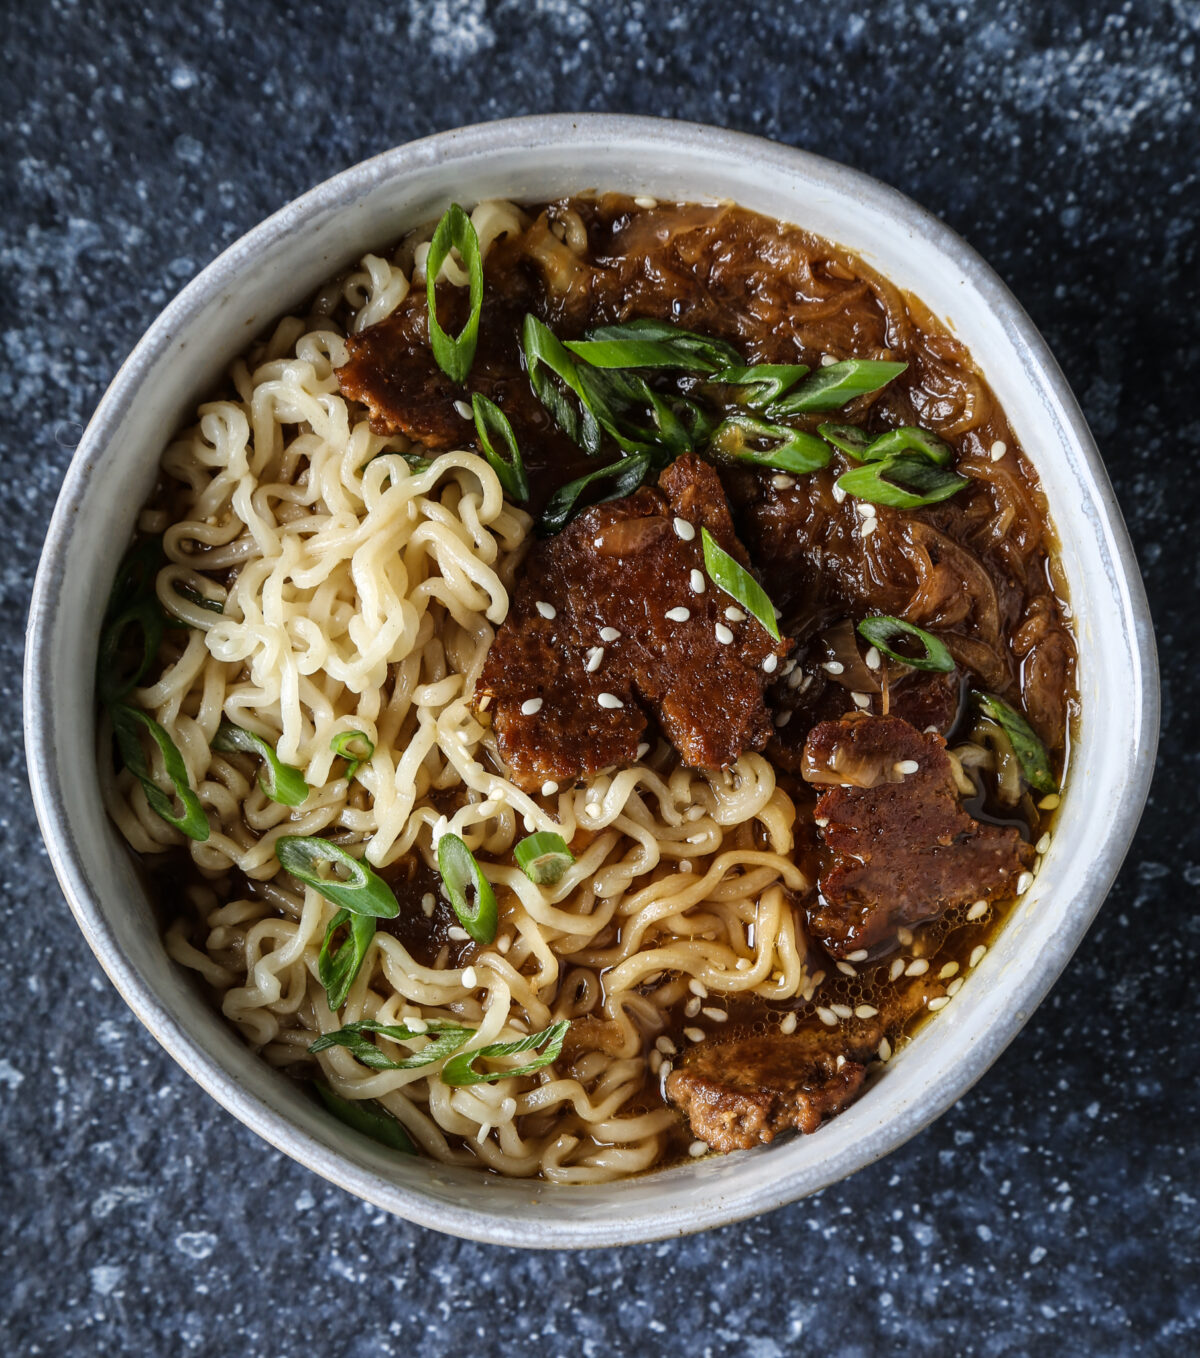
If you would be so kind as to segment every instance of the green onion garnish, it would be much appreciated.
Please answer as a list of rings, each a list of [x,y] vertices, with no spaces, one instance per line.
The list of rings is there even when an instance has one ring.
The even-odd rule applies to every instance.
[[[409,1154],[416,1154],[416,1148],[405,1128],[374,1100],[344,1100],[322,1082],[314,1080],[313,1084],[327,1109],[343,1122],[363,1134],[393,1149]]]
[[[403,1025],[388,1025],[369,1020],[349,1024],[334,1032],[325,1034],[310,1045],[309,1052],[315,1054],[335,1046],[346,1048],[359,1060],[372,1069],[389,1071],[414,1069],[435,1063],[454,1053],[474,1035],[475,1029],[432,1020],[425,1021],[425,1026],[419,1030]],[[427,1036],[431,1039],[419,1052],[401,1060],[393,1060],[376,1044],[368,1040],[366,1033],[374,1033],[398,1041],[408,1041]]]
[[[514,855],[517,864],[529,879],[537,885],[553,885],[559,881],[575,859],[561,835],[553,832],[537,832],[523,839],[515,848]]]
[[[777,401],[810,371],[807,365],[758,364],[745,366],[735,365],[716,372],[706,381],[706,386],[722,385],[738,389],[733,396],[734,403],[761,410]]]
[[[563,432],[590,455],[595,456],[600,450],[601,429],[581,382],[577,362],[552,332],[532,314],[525,316],[522,334],[522,346],[527,371],[533,391]],[[556,377],[579,402],[578,408],[556,383]]]
[[[455,383],[464,383],[468,375],[476,352],[483,295],[483,269],[477,233],[469,217],[458,204],[452,204],[440,220],[431,241],[426,263],[426,282],[429,332],[432,351],[439,368]],[[454,339],[445,333],[437,319],[436,304],[436,278],[451,249],[456,247],[469,276],[469,316],[459,335]]]
[[[335,1012],[344,1004],[354,981],[358,974],[376,931],[375,918],[342,908],[335,915],[327,928],[318,956],[318,976],[326,992],[328,1007]],[[347,929],[347,935],[335,950],[333,940],[342,927]]]
[[[275,841],[275,854],[281,865],[298,880],[316,889],[330,902],[355,914],[379,918],[394,918],[399,912],[399,905],[393,892],[368,864],[356,858],[340,846],[320,837],[286,836]],[[321,867],[338,867],[346,874],[345,878],[321,875]]]
[[[453,1086],[466,1086],[529,1075],[550,1064],[560,1055],[565,1035],[570,1026],[569,1021],[561,1020],[541,1031],[517,1041],[493,1044],[452,1057],[442,1068],[441,1077],[444,1083]],[[525,1065],[485,1073],[474,1069],[475,1061],[516,1055],[545,1046],[540,1056]]]
[[[859,426],[843,424],[823,423],[818,426],[818,432],[823,439],[859,462],[868,460],[866,454],[873,441],[873,436]]]
[[[823,440],[813,435],[783,425],[773,424],[749,415],[736,415],[723,420],[711,438],[710,448],[720,455],[739,461],[804,475],[827,465],[832,457],[831,451]],[[751,441],[774,442],[774,446],[756,447]]]
[[[472,408],[477,434],[485,459],[496,474],[505,493],[512,501],[524,501],[529,498],[530,490],[521,454],[511,424],[499,406],[487,397],[477,392],[472,395]],[[493,444],[493,435],[507,447],[507,457],[497,452]]]
[[[591,365],[600,368],[667,368],[706,373],[738,363],[740,356],[731,344],[657,320],[646,318],[623,323],[597,327],[589,331],[584,341],[567,341],[565,347]]]
[[[859,633],[879,650],[891,658],[915,669],[938,672],[952,672],[955,668],[953,657],[944,643],[928,632],[902,619],[888,615],[876,615],[865,619],[857,625]],[[889,644],[901,635],[913,636],[925,649],[924,658],[914,658],[898,652]]]
[[[947,466],[953,461],[954,453],[950,446],[930,432],[915,426],[906,426],[890,430],[872,439],[864,451],[853,455],[865,461],[877,461],[893,455],[910,453],[923,456],[936,465]]]
[[[135,600],[148,596],[154,596],[157,574],[166,560],[161,535],[139,541],[129,549],[118,567],[106,609],[106,617],[111,617]]]
[[[755,578],[717,544],[707,528],[702,528],[702,543],[706,571],[715,584],[755,617],[776,641],[781,640],[773,606],[765,591]]]
[[[375,750],[375,745],[363,731],[345,731],[337,734],[331,739],[330,748],[338,756],[348,761],[344,776],[347,781],[352,780],[359,767],[373,757]]]
[[[124,764],[142,785],[148,804],[165,821],[192,839],[202,843],[209,838],[210,830],[209,822],[198,797],[191,787],[181,753],[166,730],[142,710],[124,703],[116,703],[111,708],[111,717],[118,746]],[[165,770],[183,807],[183,815],[177,815],[170,800],[153,781],[139,737],[142,729],[149,733],[161,752]]]
[[[906,369],[906,363],[851,359],[820,368],[788,395],[767,409],[767,414],[776,419],[800,413],[819,412],[840,409],[854,399],[881,389]]]
[[[696,403],[678,394],[662,394],[652,389],[642,377],[628,370],[594,368],[585,364],[578,367],[578,375],[589,406],[601,426],[626,453],[636,453],[663,450],[672,458],[690,450],[709,437],[714,424],[713,418]]]
[[[1009,738],[1023,775],[1030,786],[1040,793],[1055,793],[1058,789],[1046,749],[1028,721],[1023,715],[994,695],[976,692],[974,699],[980,710],[999,724]]]
[[[496,936],[498,917],[497,902],[491,885],[464,841],[454,833],[445,833],[439,838],[437,846],[438,867],[454,909],[464,929],[478,944],[489,945]],[[473,894],[474,906],[469,902]]]
[[[210,598],[194,588],[180,581],[175,581],[173,588],[175,593],[182,598],[206,610],[220,614],[224,614],[224,604],[218,599]]]
[[[157,597],[152,593],[129,603],[107,623],[100,640],[97,668],[97,688],[103,704],[117,703],[139,685],[156,658],[164,631],[165,620]],[[135,627],[140,634],[141,645],[135,669],[122,673],[120,661],[127,637]]]
[[[642,453],[619,461],[582,476],[562,486],[550,497],[539,521],[539,530],[544,534],[558,533],[572,516],[581,497],[591,486],[607,481],[612,481],[608,493],[600,497],[597,503],[625,496],[636,490],[654,468],[654,459],[651,453]]]
[[[918,508],[936,503],[952,496],[968,484],[969,478],[936,466],[923,456],[911,454],[900,454],[862,465],[844,473],[837,479],[836,485],[847,494],[868,502],[904,509]]]
[[[300,769],[280,761],[274,748],[264,738],[223,720],[212,742],[212,748],[224,752],[236,752],[257,755],[264,761],[265,771],[259,775],[259,785],[266,796],[277,803],[293,807],[301,805],[308,797],[310,789]]]

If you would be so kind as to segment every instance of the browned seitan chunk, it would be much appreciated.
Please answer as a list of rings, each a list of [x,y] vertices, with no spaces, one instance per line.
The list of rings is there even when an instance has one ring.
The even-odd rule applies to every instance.
[[[772,730],[762,695],[769,677],[762,665],[773,655],[772,670],[786,654],[790,643],[773,639],[759,622],[737,610],[732,598],[714,585],[705,572],[700,529],[706,526],[718,544],[748,568],[748,557],[734,533],[721,483],[711,466],[689,453],[664,470],[657,488],[591,507],[555,537],[536,544],[527,559],[508,615],[490,650],[476,688],[476,704],[491,714],[500,751],[518,785],[531,791],[549,780],[560,784],[635,760],[639,742],[652,716],[691,768],[728,768],[743,751],[762,749]]]
[[[817,801],[814,812],[822,845],[818,877],[820,896],[807,907],[810,934],[838,959],[862,949],[877,952],[903,926],[931,919],[965,902],[1014,894],[1018,876],[1033,862],[1034,852],[1015,829],[978,823],[962,808],[942,736],[922,733],[900,717],[858,714],[814,726],[805,744],[802,775],[808,782],[831,787]]]

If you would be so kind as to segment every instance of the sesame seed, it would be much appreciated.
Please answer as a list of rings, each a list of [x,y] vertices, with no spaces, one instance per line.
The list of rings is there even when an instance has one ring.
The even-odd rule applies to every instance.
[[[868,1018],[873,1017],[878,1014],[878,1009],[868,1004],[858,1004],[854,1010],[854,1016],[860,1018]]]
[[[845,490],[835,483],[831,489],[832,496],[837,504],[843,504],[848,496]]]
[[[422,896],[421,903],[422,911],[426,917],[431,917],[436,904],[436,900],[433,893],[427,892]]]
[[[862,524],[860,530],[860,536],[865,539],[874,532],[877,526],[877,520],[874,518],[868,518]]]
[[[702,998],[707,998],[709,993],[707,989],[703,983],[697,979],[692,978],[688,984],[688,988],[691,993]]]
[[[898,958],[893,961],[889,970],[889,980],[894,981],[904,972],[904,960]]]
[[[868,519],[876,517],[877,512],[873,503],[866,501],[857,501],[854,507],[857,513],[864,519]]]
[[[622,636],[621,632],[617,629],[610,626],[606,626],[600,630],[600,637],[604,642],[609,643],[616,641]]]
[[[697,1043],[703,1040],[706,1035],[703,1029],[696,1027],[685,1027],[683,1031],[683,1036],[690,1042]],[[698,1010],[688,1016],[693,1016]]]
[[[425,1033],[428,1029],[428,1025],[427,1021],[419,1017],[414,1017],[410,1018],[406,1017],[403,1021],[404,1025],[413,1033]]]
[[[1044,855],[1050,847],[1051,837],[1049,833],[1044,833],[1036,843],[1035,849],[1038,854]]]
[[[893,765],[893,771],[902,776],[910,775],[918,772],[920,766],[917,760],[907,759],[895,762]]]
[[[915,977],[925,974],[929,969],[929,962],[925,959],[915,959],[908,964],[904,974],[910,977]]]
[[[473,420],[473,413],[470,405],[466,402],[462,400],[456,400],[453,404],[454,410],[464,419],[469,420]]]
[[[1061,799],[1060,794],[1054,793],[1046,796],[1039,801],[1038,805],[1040,809],[1047,810],[1051,810],[1055,809],[1060,805]]]
[[[521,711],[522,715],[531,716],[537,714],[541,709],[543,705],[543,699],[539,697],[524,700],[521,706]]]
[[[957,994],[962,987],[965,978],[960,976],[951,981],[947,988],[947,994],[950,996]]]
[[[695,528],[693,524],[682,517],[676,516],[673,521],[673,527],[675,532],[680,539],[684,541],[690,541],[694,539],[695,535]]]
[[[725,608],[724,615],[727,621],[734,622],[745,621],[747,614],[743,610],[735,606],[730,606]]]
[[[688,621],[691,615],[689,609],[685,607],[679,606],[671,609],[666,612],[665,616],[668,620],[681,623]]]
[[[822,354],[820,361],[820,365],[824,367],[831,366],[838,361],[835,356],[828,354]]]
[[[535,605],[536,609],[541,616],[550,621],[556,617],[557,611],[553,605],[545,601],[537,601]]]
[[[836,1016],[842,1019],[850,1019],[853,1015],[853,1011],[851,1007],[843,1004],[831,1004],[829,1007]]]
[[[863,948],[847,954],[847,961],[852,962],[858,962],[865,961],[869,955],[867,949]]]
[[[762,668],[764,672],[770,674],[775,672],[778,667],[778,657],[775,653],[771,653],[762,661]]]
[[[715,627],[715,635],[718,642],[722,644],[731,644],[735,636],[728,626],[722,623],[718,623]]]
[[[777,713],[774,718],[774,724],[776,728],[781,729],[785,727],[792,719],[793,713],[791,710],[785,710]]]
[[[868,709],[871,705],[871,698],[869,694],[853,691],[851,695],[854,704],[861,709]]]
[[[840,960],[836,962],[836,966],[839,972],[850,977],[857,977],[858,973],[856,968],[848,962]]]
[[[835,1060],[835,1070],[840,1071],[846,1064],[846,1057],[840,1053]]]
[[[506,955],[509,951],[512,945],[512,937],[507,934],[500,936],[496,943],[497,948],[500,953]]]
[[[793,667],[788,676],[788,687],[794,689],[802,685],[806,687],[809,681],[809,677],[801,668]]]
[[[470,936],[467,931],[459,926],[455,925],[450,927],[447,932],[449,938],[455,941],[464,941],[468,940]]]
[[[705,587],[705,580],[703,574],[699,569],[693,568],[690,573],[689,579],[690,587],[694,593],[700,594],[704,593]]]
[[[881,1061],[886,1062],[890,1059],[892,1052],[891,1044],[885,1036],[881,1041],[878,1048],[878,1055]]]
[[[1033,881],[1033,873],[1023,872],[1018,879],[1016,888],[1018,894],[1023,894],[1029,888]]]
[[[827,827],[829,823],[829,817],[814,817],[814,822],[818,827],[823,828]]]
[[[977,966],[987,951],[986,945],[980,944],[975,947],[970,955],[968,965],[971,969]]]
[[[472,966],[468,966],[462,973],[461,982],[464,987],[470,989],[474,989],[478,984],[478,979],[476,969]]]
[[[623,701],[613,694],[608,692],[601,692],[598,698],[598,702],[601,707],[607,709],[618,709],[624,707]]]
[[[648,1064],[652,1073],[656,1075],[658,1074],[662,1065],[663,1059],[662,1053],[655,1049],[650,1052],[648,1059]]]
[[[1002,459],[1007,451],[1007,446],[1005,442],[1001,440],[996,440],[991,446],[990,453],[992,461],[998,461]]]
[[[554,795],[558,790],[558,784],[552,780],[547,780],[541,785],[541,794],[548,797]]]
[[[788,1012],[782,1019],[780,1025],[780,1031],[785,1034],[790,1034],[795,1032],[797,1024],[797,1016],[795,1012]]]
[[[699,1158],[707,1154],[709,1150],[708,1144],[701,1140],[697,1140],[690,1143],[688,1152],[690,1157],[695,1158]]]
[[[872,645],[865,654],[864,661],[867,667],[874,670],[879,668],[881,662],[880,653],[877,647]]]
[[[738,958],[736,964],[736,969],[739,971],[746,971],[751,969],[752,965],[751,961],[746,958]]]
[[[819,970],[811,979],[811,986],[815,989],[825,980],[825,973],[823,970]]]
[[[959,970],[959,964],[952,961],[943,966],[938,973],[940,979],[947,979],[955,975]]]
[[[676,1054],[678,1050],[675,1043],[668,1037],[664,1036],[660,1036],[656,1041],[655,1046],[663,1055],[672,1056]]]
[[[648,742],[643,742],[638,745],[636,753],[636,758],[639,760],[643,759],[650,752],[650,746]]]
[[[913,941],[912,930],[902,925],[897,931],[897,940],[902,947],[907,947],[911,945]]]
[[[950,1000],[949,996],[942,996],[937,998],[933,999],[928,1002],[928,1009],[931,1011],[937,1011],[949,1004]]]
[[[585,666],[586,673],[594,673],[599,667],[603,660],[605,653],[604,647],[593,647],[588,650]]]
[[[692,862],[688,859],[681,859],[678,864],[678,871],[681,873],[690,873],[692,869]]]
[[[981,918],[987,913],[988,907],[988,903],[984,900],[979,900],[972,904],[967,914],[967,920],[971,921]]]
[[[714,1007],[704,1006],[701,1011],[704,1016],[715,1022],[725,1022],[729,1015],[723,1010]]]
[[[824,1025],[832,1027],[837,1025],[837,1020],[835,1015],[830,1009],[823,1006],[817,1006],[816,1012],[819,1019]]]
[[[668,1059],[664,1059],[659,1070],[660,1077],[664,1080],[669,1076],[673,1069],[673,1063]]]
[[[701,1007],[701,1002],[699,997],[693,997],[684,1005],[684,1012],[687,1017],[692,1018],[698,1015]],[[703,1033],[696,1029],[685,1029],[685,1037],[692,1032],[698,1032],[702,1038]],[[692,1040],[699,1040],[699,1037],[691,1039]]]
[[[658,206],[658,200],[652,196],[644,195],[639,195],[634,198],[635,205],[640,208],[648,210]]]
[[[795,478],[782,474],[772,477],[772,486],[777,489],[788,489],[794,487],[796,483]]]
[[[844,670],[844,665],[840,662],[835,660],[823,663],[822,667],[828,674],[836,676],[842,674]]]

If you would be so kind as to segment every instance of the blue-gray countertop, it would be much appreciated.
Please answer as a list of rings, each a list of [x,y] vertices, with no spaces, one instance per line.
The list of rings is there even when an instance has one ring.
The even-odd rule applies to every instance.
[[[107,1],[8,0],[0,97],[0,398],[3,459],[0,690],[7,715],[0,800],[0,898],[6,954],[0,1053],[0,1319],[5,1353],[60,1355],[538,1355],[961,1355],[1200,1353],[1200,1065],[1197,610],[1198,449],[1197,78],[1200,7],[1192,0],[800,3],[559,0],[258,3],[187,0],[151,7]],[[882,177],[946,218],[994,264],[1047,336],[1091,421],[1130,525],[1155,608],[1164,672],[1164,741],[1149,812],[1111,898],[1060,984],[998,1064],[954,1110],[892,1157],[812,1199],[745,1225],[665,1244],[582,1255],[523,1254],[445,1239],[370,1209],[271,1150],[217,1107],[167,1059],[101,976],[53,880],[31,813],[18,730],[23,619],[42,537],[72,446],[118,364],[169,297],[232,239],[314,182],[390,145],[465,122],[546,110],[638,111],[726,124],[815,150]]]

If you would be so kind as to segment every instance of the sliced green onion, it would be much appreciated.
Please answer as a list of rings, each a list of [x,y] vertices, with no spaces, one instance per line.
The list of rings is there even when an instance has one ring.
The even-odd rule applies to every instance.
[[[223,720],[212,742],[212,748],[224,752],[236,752],[257,755],[264,761],[265,771],[259,775],[259,785],[266,796],[277,803],[293,807],[302,805],[311,791],[300,769],[280,761],[274,748],[263,737]]]
[[[359,767],[372,758],[375,752],[375,745],[363,731],[345,731],[337,734],[331,739],[330,747],[334,754],[349,761],[344,776],[347,781],[352,780]]]
[[[368,1019],[347,1025],[337,1031],[325,1034],[310,1045],[309,1052],[315,1054],[335,1046],[346,1048],[362,1063],[375,1070],[388,1071],[416,1069],[440,1061],[462,1047],[475,1034],[476,1029],[430,1020],[420,1030],[403,1025],[386,1025]],[[428,1036],[430,1040],[418,1053],[397,1061],[391,1058],[376,1044],[368,1040],[366,1033],[373,1033],[401,1042]]]
[[[945,466],[953,462],[954,452],[949,445],[928,431],[915,426],[904,426],[884,433],[872,439],[864,451],[854,455],[865,461],[877,461],[893,455],[910,453],[923,456],[936,465]]]
[[[818,432],[822,438],[839,450],[860,461],[868,460],[865,454],[873,441],[873,436],[858,426],[843,424],[822,423],[818,427]]]
[[[979,708],[1001,726],[1011,743],[1023,775],[1030,786],[1040,793],[1055,793],[1058,789],[1046,749],[1028,721],[1023,715],[994,695],[977,692],[974,696]]]
[[[335,1012],[344,1004],[376,932],[375,918],[342,908],[336,914],[327,928],[318,956],[318,977],[326,992],[328,1007]],[[333,940],[341,928],[347,928],[346,936],[337,948],[333,949]]]
[[[537,318],[530,314],[525,317],[522,334],[522,346],[527,371],[534,393],[564,433],[593,457],[600,451],[601,428],[582,383],[577,362],[552,332]],[[578,408],[555,382],[558,378],[578,401]]]
[[[155,536],[136,543],[129,549],[118,567],[106,609],[106,617],[111,616],[124,609],[129,603],[147,596],[154,596],[157,574],[166,560],[161,536]]]
[[[583,494],[592,486],[607,481],[611,482],[609,491],[593,504],[632,494],[643,482],[654,466],[654,458],[649,452],[626,458],[578,478],[559,488],[547,503],[539,521],[539,529],[544,534],[558,533],[573,515]]]
[[[209,838],[210,830],[209,822],[197,795],[190,786],[186,767],[179,749],[164,728],[141,709],[122,703],[111,706],[111,717],[118,746],[124,764],[142,785],[148,804],[165,821],[192,839],[202,843]],[[183,807],[183,815],[177,815],[170,800],[153,781],[140,739],[141,729],[148,732],[160,750],[165,770]]]
[[[439,838],[437,846],[438,867],[453,906],[462,926],[478,944],[489,945],[495,939],[498,919],[497,902],[491,885],[464,841],[454,833],[445,833]],[[469,902],[473,893],[474,905]]]
[[[721,455],[738,461],[801,474],[805,474],[826,466],[833,455],[824,441],[816,436],[783,425],[773,424],[749,415],[735,415],[726,419],[717,427],[710,444],[711,449]],[[750,440],[765,442],[774,441],[774,446],[756,448]]]
[[[857,625],[859,633],[879,650],[891,658],[915,669],[949,673],[955,669],[954,659],[944,643],[928,632],[902,619],[888,615],[876,615],[865,619]],[[914,658],[896,651],[889,644],[901,635],[913,636],[925,649],[924,658]]]
[[[399,912],[399,905],[393,892],[368,864],[356,858],[340,846],[320,837],[286,836],[275,841],[275,854],[281,865],[298,880],[314,888],[329,901],[355,914],[379,918],[394,918]],[[321,876],[320,868],[338,866],[348,875],[344,878]]]
[[[682,396],[656,392],[636,373],[618,369],[604,370],[586,366],[579,367],[578,374],[590,407],[601,426],[626,453],[638,453],[663,449],[673,457],[691,450],[708,437],[715,421],[699,405]]]
[[[224,614],[224,605],[220,600],[207,597],[192,587],[180,581],[176,581],[173,586],[174,592],[182,598],[204,609],[220,614]]]
[[[659,320],[645,318],[628,322],[592,328],[583,341],[567,341],[565,347],[596,368],[669,368],[695,372],[711,372],[738,362],[740,356],[733,346],[723,341],[680,328]]]
[[[550,1064],[560,1055],[565,1035],[570,1026],[569,1021],[561,1020],[541,1031],[517,1041],[493,1044],[452,1057],[441,1070],[441,1079],[448,1085],[459,1087],[529,1075]],[[491,1072],[479,1072],[474,1067],[474,1062],[483,1059],[491,1059],[521,1054],[539,1048],[544,1048],[539,1056],[527,1064]]]
[[[499,479],[503,489],[511,500],[524,501],[529,498],[530,490],[521,454],[511,424],[499,406],[487,397],[477,392],[472,395],[472,409],[478,438],[482,447],[483,455]],[[493,434],[507,447],[507,457],[496,451],[492,441]]]
[[[906,363],[851,359],[820,368],[809,377],[795,390],[768,409],[767,414],[774,418],[784,417],[800,413],[829,411],[839,409],[858,397],[877,391],[906,370]]]
[[[463,384],[468,376],[476,351],[483,294],[483,269],[478,237],[470,218],[458,204],[452,204],[440,220],[431,241],[426,263],[426,282],[429,332],[432,351],[439,368],[454,382]],[[441,328],[436,311],[436,278],[452,247],[456,248],[469,277],[469,316],[459,335],[453,339]]]
[[[327,1109],[340,1120],[357,1131],[393,1149],[409,1154],[416,1154],[416,1148],[409,1135],[400,1122],[389,1114],[375,1100],[345,1100],[322,1082],[314,1080],[313,1084]]]
[[[555,885],[576,860],[562,836],[553,832],[537,832],[523,839],[514,849],[514,857],[518,866],[531,881],[538,885]]]
[[[707,528],[702,528],[702,543],[706,570],[713,582],[755,617],[776,641],[781,640],[773,606],[765,591],[753,576],[717,544]]]
[[[842,474],[835,484],[847,494],[864,501],[904,509],[918,508],[936,503],[952,496],[968,484],[969,478],[933,465],[923,456],[900,454],[862,465]]]
[[[756,409],[764,409],[779,399],[810,371],[807,365],[759,364],[746,366],[734,365],[716,372],[706,381],[706,386],[722,385],[742,389],[733,398],[735,402]]]
[[[118,702],[140,684],[156,658],[163,636],[165,619],[157,597],[152,594],[132,601],[107,623],[100,641],[97,666],[97,687],[100,698],[106,705]],[[134,627],[140,632],[141,646],[136,668],[123,673],[121,667],[122,652],[127,638]]]

